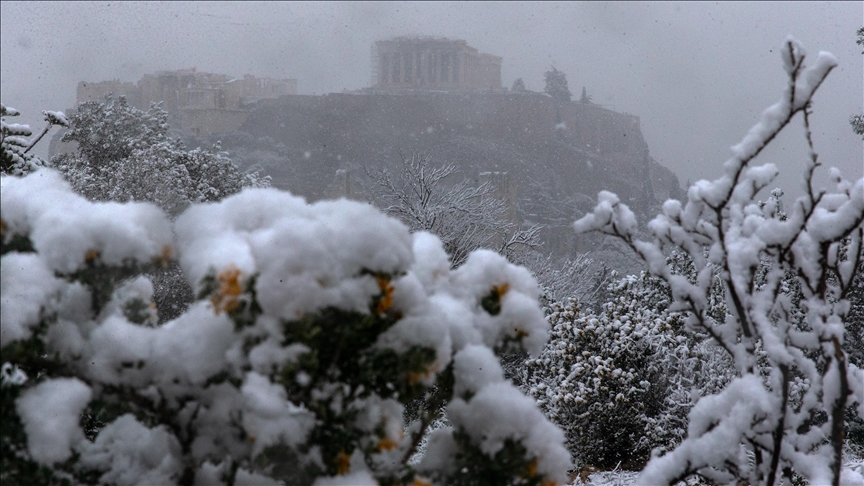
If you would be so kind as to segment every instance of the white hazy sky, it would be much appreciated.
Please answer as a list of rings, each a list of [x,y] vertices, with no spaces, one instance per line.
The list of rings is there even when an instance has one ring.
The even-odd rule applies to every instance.
[[[677,173],[682,182],[717,177],[733,146],[757,119],[762,110],[779,99],[786,80],[778,51],[787,35],[794,35],[813,56],[822,49],[833,53],[840,62],[815,97],[813,121],[816,149],[824,165],[840,167],[849,179],[864,177],[864,146],[848,125],[849,115],[862,112],[864,97],[864,61],[854,33],[864,22],[864,2],[700,2],[620,3],[370,2],[305,3],[249,2],[59,2],[53,3],[0,1],[0,95],[2,102],[22,111],[22,121],[41,129],[40,109],[64,110],[74,105],[77,81],[138,80],[145,72],[192,67],[216,73],[298,78],[301,94],[320,94],[367,87],[370,79],[370,46],[375,40],[408,33],[461,38],[477,49],[504,57],[501,76],[505,87],[521,76],[530,90],[543,90],[543,72],[552,65],[566,73],[571,90],[577,97],[584,86],[597,104],[639,116],[653,158]],[[797,195],[806,154],[801,121],[796,121],[760,159],[777,164],[782,174],[776,184]]]

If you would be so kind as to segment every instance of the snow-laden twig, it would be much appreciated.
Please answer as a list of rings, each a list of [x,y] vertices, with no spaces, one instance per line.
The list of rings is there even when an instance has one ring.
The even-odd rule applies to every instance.
[[[842,469],[843,425],[845,408],[855,402],[864,403],[864,393],[849,377],[861,377],[860,370],[847,363],[843,347],[843,321],[849,306],[843,299],[860,256],[864,213],[864,179],[851,183],[834,171],[837,192],[814,191],[812,180],[818,162],[809,132],[808,112],[813,95],[837,62],[829,53],[820,53],[812,66],[805,65],[805,53],[798,42],[789,37],[782,51],[783,64],[790,80],[781,100],[763,112],[761,119],[732,150],[734,156],[724,163],[724,175],[712,182],[701,180],[689,188],[687,204],[667,200],[662,213],[649,223],[650,241],[636,240],[636,218],[614,194],[602,192],[595,210],[575,223],[576,232],[599,231],[619,237],[647,262],[649,271],[669,283],[677,310],[687,312],[690,328],[706,333],[733,357],[740,376],[720,393],[700,400],[691,413],[688,437],[676,450],[650,461],[638,482],[648,484],[670,484],[696,474],[717,482],[748,481],[752,484],[777,484],[781,475],[801,474],[813,484],[833,484],[862,478]],[[775,202],[759,203],[755,195],[774,181],[778,171],[774,165],[752,166],[752,161],[800,111],[804,116],[810,159],[806,172],[807,194],[797,199],[787,214],[781,214]],[[698,277],[693,282],[672,273],[664,263],[664,252],[679,247],[692,259]],[[725,316],[711,316],[708,304],[711,284],[716,275],[723,280],[728,310]],[[857,411],[864,417],[864,406]]]

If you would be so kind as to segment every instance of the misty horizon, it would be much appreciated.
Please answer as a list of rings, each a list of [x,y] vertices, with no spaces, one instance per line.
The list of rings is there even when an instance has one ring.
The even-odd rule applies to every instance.
[[[21,110],[21,121],[41,130],[40,110],[65,110],[74,107],[76,83],[117,79],[131,83],[155,71],[191,68],[238,77],[248,74],[261,77],[298,79],[298,94],[315,95],[357,90],[369,86],[372,42],[403,35],[425,35],[461,39],[478,50],[502,57],[502,86],[508,88],[520,77],[531,91],[543,91],[543,73],[553,65],[566,74],[572,93],[578,96],[584,86],[595,102],[611,110],[638,116],[652,157],[676,173],[683,184],[717,177],[733,146],[766,108],[778,100],[785,82],[778,52],[788,34],[800,40],[812,57],[821,50],[831,51],[840,61],[816,96],[811,120],[815,147],[825,167],[837,166],[850,178],[864,175],[864,149],[849,125],[849,116],[862,111],[864,71],[860,49],[855,43],[855,31],[864,21],[862,4],[838,2],[768,3],[580,3],[452,4],[430,3],[74,3],[2,2],[2,75],[0,81],[3,103]],[[800,194],[800,180],[807,154],[800,128],[792,128],[756,160],[775,163],[782,173],[775,183],[792,196]]]

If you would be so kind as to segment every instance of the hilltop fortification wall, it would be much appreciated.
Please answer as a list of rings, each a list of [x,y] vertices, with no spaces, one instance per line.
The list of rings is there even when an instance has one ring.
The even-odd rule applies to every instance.
[[[364,168],[388,167],[398,170],[400,154],[421,151],[432,154],[433,163],[455,163],[463,176],[482,183],[484,173],[506,173],[518,214],[525,224],[540,223],[547,225],[545,239],[556,253],[567,254],[579,243],[572,236],[571,221],[595,205],[598,190],[613,190],[639,214],[647,215],[668,197],[680,197],[680,185],[674,174],[651,158],[636,116],[618,113],[590,103],[562,102],[538,93],[466,93],[420,91],[395,93],[331,94],[320,96],[288,96],[261,102],[239,129],[255,140],[268,140],[281,146],[284,162],[269,168],[275,185],[314,200],[331,196],[336,171],[347,171],[354,180],[362,177]]]
[[[487,171],[512,171],[517,181],[529,176],[541,180],[555,180],[557,185],[566,184],[579,192],[596,195],[598,187],[630,194],[645,192],[651,201],[676,196],[678,185],[673,174],[652,159],[641,131],[639,117],[614,112],[595,105],[576,102],[564,103],[540,94],[458,94],[417,92],[413,94],[331,94],[323,96],[288,96],[261,102],[240,129],[256,137],[270,137],[303,155],[311,171],[326,170],[329,178],[338,169],[350,168],[352,164],[372,166],[395,161],[399,151],[422,150],[432,152],[437,160],[457,163],[470,178]],[[309,189],[291,188],[313,198],[319,196]]]

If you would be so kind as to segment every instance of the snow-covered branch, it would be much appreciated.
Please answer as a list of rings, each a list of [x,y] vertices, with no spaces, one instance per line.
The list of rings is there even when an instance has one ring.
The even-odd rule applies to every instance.
[[[401,171],[395,175],[385,169],[375,172],[366,169],[366,174],[376,184],[375,195],[381,202],[385,212],[396,217],[415,231],[428,231],[442,238],[454,268],[463,264],[469,253],[479,248],[500,247],[500,253],[511,257],[516,251],[539,246],[540,225],[523,230],[505,218],[506,208],[504,202],[494,196],[494,187],[488,183],[473,187],[467,179],[447,187],[446,179],[457,172],[457,167],[451,163],[433,167],[430,154],[414,153],[409,157],[400,153]]]
[[[691,412],[688,437],[676,450],[650,461],[639,481],[646,484],[672,484],[695,473],[718,483],[744,479],[752,484],[777,484],[782,474],[801,474],[813,484],[838,484],[856,475],[850,471],[841,472],[843,414],[847,406],[864,399],[850,384],[850,376],[861,372],[847,362],[843,348],[844,317],[849,310],[842,293],[860,257],[864,208],[864,179],[848,182],[836,171],[832,171],[837,190],[831,194],[812,190],[812,178],[818,163],[809,133],[809,111],[812,97],[836,63],[832,55],[822,52],[809,67],[802,46],[790,37],[782,50],[783,65],[790,80],[780,101],[763,112],[762,117],[732,149],[733,155],[724,165],[724,175],[712,182],[701,180],[688,189],[688,202],[666,201],[662,213],[649,223],[650,241],[637,240],[634,214],[613,193],[601,193],[595,210],[573,224],[577,232],[599,231],[620,237],[646,261],[650,272],[669,283],[676,309],[686,313],[690,329],[707,333],[731,355],[740,374],[723,392],[702,399]],[[772,183],[779,171],[771,164],[753,166],[753,160],[799,112],[803,112],[811,159],[805,174],[808,194],[797,199],[786,214],[779,209],[776,198],[763,203],[755,199],[758,192]],[[693,260],[696,276],[693,282],[673,273],[665,264],[664,254],[677,247]],[[715,276],[723,281],[728,311],[719,316],[710,313],[710,293]]]
[[[68,127],[68,120],[63,112],[43,111],[47,124],[43,130],[31,140],[27,140],[33,133],[29,126],[25,124],[7,124],[4,118],[21,115],[16,109],[0,103],[0,173],[4,174],[21,175],[26,174],[46,165],[44,161],[28,153],[44,136],[55,125]]]

